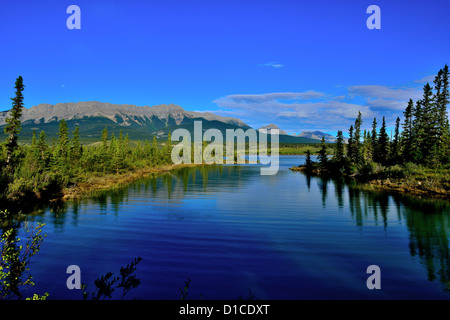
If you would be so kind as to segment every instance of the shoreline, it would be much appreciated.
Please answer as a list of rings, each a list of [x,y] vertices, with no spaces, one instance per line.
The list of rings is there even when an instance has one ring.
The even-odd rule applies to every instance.
[[[67,187],[62,190],[62,196],[54,199],[55,200],[61,200],[65,201],[70,200],[77,200],[96,192],[107,191],[133,182],[139,179],[148,177],[152,175],[165,173],[177,169],[188,167],[201,166],[206,164],[172,164],[170,165],[166,165],[155,167],[149,167],[117,174],[111,174],[96,176],[88,176],[85,181],[80,182],[71,187]]]
[[[413,182],[406,179],[395,180],[387,179],[378,179],[366,181],[359,181],[354,177],[346,175],[340,177],[352,179],[357,183],[353,187],[359,190],[374,192],[389,192],[411,196],[433,198],[450,198],[450,191],[443,188],[428,188],[421,183],[421,181]],[[336,175],[328,174],[321,174],[320,171],[314,170],[308,173],[306,168],[303,166],[294,167],[288,168],[295,172],[300,172],[314,176],[322,177],[320,176],[336,177]]]

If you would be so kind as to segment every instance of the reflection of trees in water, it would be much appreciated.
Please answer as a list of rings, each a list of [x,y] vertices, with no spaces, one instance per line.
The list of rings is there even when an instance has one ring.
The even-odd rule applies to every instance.
[[[447,285],[447,290],[450,290],[450,269],[449,230],[450,226],[449,219],[449,206],[442,202],[437,202],[435,207],[431,202],[422,202],[412,199],[407,199],[410,206],[406,213],[408,230],[409,230],[410,248],[410,252],[412,256],[418,255],[423,263],[427,268],[428,273],[427,276],[430,281],[437,279],[442,283]]]
[[[416,197],[410,197],[398,194],[391,194],[384,192],[368,192],[359,190],[350,184],[345,184],[342,180],[332,179],[339,208],[344,205],[344,197],[348,196],[348,203],[351,215],[358,227],[363,227],[364,222],[373,219],[377,222],[382,218],[384,229],[388,228],[388,215],[393,208],[396,212],[398,220],[405,221],[409,232],[409,247],[411,256],[418,256],[422,264],[426,267],[429,281],[438,280],[444,285],[445,290],[450,290],[450,250],[449,245],[450,229],[450,204],[449,200],[429,199],[423,199]],[[322,192],[322,203],[326,199],[328,179],[318,182],[320,192]],[[307,183],[310,178],[306,178]]]

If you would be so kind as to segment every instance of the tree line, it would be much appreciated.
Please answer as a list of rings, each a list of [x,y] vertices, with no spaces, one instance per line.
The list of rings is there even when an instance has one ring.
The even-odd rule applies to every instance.
[[[23,199],[31,196],[44,197],[54,195],[87,175],[116,173],[153,166],[165,165],[171,163],[171,138],[169,133],[167,143],[163,146],[159,145],[155,136],[152,141],[136,142],[132,147],[128,136],[120,132],[118,138],[113,133],[109,134],[106,126],[102,132],[101,141],[88,146],[80,144],[80,128],[76,127],[70,134],[67,123],[63,118],[59,123],[58,137],[48,143],[45,131],[33,132],[31,144],[19,146],[18,139],[21,127],[20,119],[23,106],[23,91],[25,87],[21,75],[16,80],[15,87],[16,91],[11,111],[6,119],[7,124],[4,129],[7,138],[0,146],[0,163],[1,167],[0,176],[0,200],[14,200]]]
[[[382,118],[381,126],[378,131],[378,123],[375,117],[372,123],[372,130],[366,130],[362,131],[361,127],[363,122],[361,112],[348,130],[349,137],[347,143],[345,143],[342,131],[338,131],[332,160],[328,159],[324,139],[322,139],[322,146],[318,159],[318,168],[325,171],[344,172],[351,174],[364,172],[364,169],[371,165],[377,164],[388,167],[410,163],[431,168],[448,168],[450,161],[450,130],[447,109],[450,100],[449,85],[449,69],[447,64],[436,74],[433,87],[428,82],[423,88],[423,97],[415,102],[410,99],[403,113],[403,121],[397,116],[393,135],[390,139],[387,129],[385,117]],[[314,164],[307,154],[306,168],[313,169]]]

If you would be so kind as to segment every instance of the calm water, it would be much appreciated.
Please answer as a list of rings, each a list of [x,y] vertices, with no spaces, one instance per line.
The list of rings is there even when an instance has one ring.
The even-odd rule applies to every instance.
[[[31,269],[36,285],[31,292],[49,292],[52,299],[81,299],[81,292],[66,289],[66,267],[73,264],[81,267],[82,279],[92,290],[94,280],[109,271],[118,274],[120,268],[138,256],[143,258],[135,273],[143,282],[127,298],[158,299],[180,299],[179,290],[187,279],[191,278],[188,299],[236,299],[241,296],[246,298],[250,289],[258,299],[446,299],[450,296],[444,285],[450,280],[449,228],[450,208],[449,202],[435,202],[395,197],[385,194],[359,192],[342,183],[311,177],[287,169],[305,162],[302,156],[281,157],[280,171],[274,176],[261,176],[258,165],[187,168],[137,182],[133,184],[66,207],[56,213],[50,210],[32,219],[46,223],[44,230],[47,235],[40,251],[33,259]],[[381,290],[368,290],[366,268],[374,264],[381,268]]]

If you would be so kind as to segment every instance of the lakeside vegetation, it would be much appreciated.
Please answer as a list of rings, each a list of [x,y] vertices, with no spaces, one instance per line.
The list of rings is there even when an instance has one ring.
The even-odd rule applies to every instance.
[[[433,88],[428,82],[423,89],[423,97],[415,102],[410,99],[404,112],[404,119],[397,118],[394,136],[390,139],[386,129],[385,117],[383,117],[381,128],[377,130],[378,120],[374,118],[371,131],[361,131],[362,117],[360,111],[354,124],[349,129],[349,139],[345,145],[342,131],[338,131],[333,158],[329,160],[325,142],[323,139],[317,162],[312,161],[308,151],[305,164],[290,169],[292,170],[321,175],[349,177],[363,183],[359,187],[369,190],[384,190],[423,194],[441,195],[446,197],[450,195],[450,129],[447,108],[450,99],[449,88],[449,70],[447,65],[437,73]]]
[[[20,119],[23,106],[23,79],[19,76],[15,84],[16,94],[13,99],[13,105],[10,117],[6,119],[7,125],[4,130],[7,135],[6,141],[0,145],[0,163],[1,167],[0,176],[0,201],[4,208],[19,202],[24,206],[31,205],[37,201],[63,197],[67,189],[74,197],[74,187],[81,191],[85,189],[92,189],[93,179],[104,177],[96,183],[101,183],[103,187],[127,180],[123,174],[132,172],[136,175],[163,170],[173,167],[171,160],[171,143],[163,145],[154,138],[152,142],[147,141],[143,142],[138,141],[134,147],[130,147],[129,137],[121,132],[117,138],[113,133],[109,135],[106,127],[102,132],[101,142],[87,146],[80,143],[78,126],[72,133],[68,132],[67,122],[63,119],[59,122],[58,139],[54,139],[50,144],[46,140],[46,133],[42,130],[38,135],[35,131],[30,145],[18,145],[18,137],[21,126]],[[170,134],[168,139],[170,143]]]
[[[317,143],[319,144],[280,144],[279,149],[279,154],[282,155],[305,155],[309,152],[310,154],[317,155],[319,154],[321,149],[322,149],[321,144]],[[333,144],[332,144],[327,143],[326,146],[327,150],[326,151],[328,155],[330,155],[334,154],[334,149]]]

